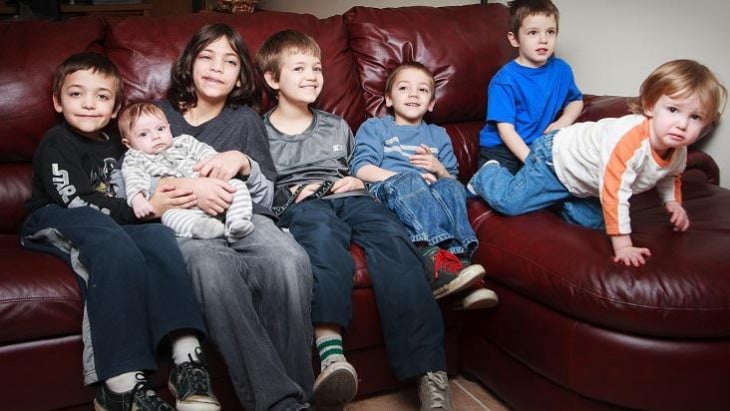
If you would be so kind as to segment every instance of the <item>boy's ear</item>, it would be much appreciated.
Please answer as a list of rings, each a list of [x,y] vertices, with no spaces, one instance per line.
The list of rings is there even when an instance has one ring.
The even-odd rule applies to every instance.
[[[52,96],[52,100],[54,109],[57,113],[61,113],[63,112],[63,108],[61,103],[57,96],[54,93]]]
[[[428,107],[428,112],[432,112],[435,105],[435,99],[432,99],[429,104]]]
[[[131,145],[128,139],[123,137],[121,141],[124,146],[128,148],[131,148]]]
[[[518,37],[515,33],[511,32],[508,32],[507,34],[508,40],[513,47],[519,47],[519,41]]]
[[[385,94],[385,99],[386,107],[390,108],[391,106],[392,108],[393,104],[392,100],[388,94]]]
[[[268,86],[274,90],[278,90],[279,88],[279,82],[275,80],[271,72],[270,71],[266,71],[265,73],[264,71],[264,78]]]

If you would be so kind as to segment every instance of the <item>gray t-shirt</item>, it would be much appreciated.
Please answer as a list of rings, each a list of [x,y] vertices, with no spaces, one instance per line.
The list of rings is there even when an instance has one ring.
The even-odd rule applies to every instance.
[[[349,164],[354,148],[354,136],[349,126],[344,119],[336,115],[320,110],[312,109],[313,119],[309,127],[301,133],[296,135],[288,135],[281,132],[271,123],[270,118],[271,111],[264,115],[264,122],[266,126],[269,142],[269,147],[277,173],[277,179],[275,183],[278,198],[283,189],[288,191],[291,186],[320,182],[327,180],[334,181],[349,175]],[[346,195],[368,195],[365,190],[346,193]],[[324,198],[331,198],[336,197],[331,195]]]

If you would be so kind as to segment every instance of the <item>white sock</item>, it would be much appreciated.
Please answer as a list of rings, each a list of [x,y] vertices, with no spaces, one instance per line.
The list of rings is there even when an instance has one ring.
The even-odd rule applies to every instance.
[[[189,361],[191,357],[193,361],[198,361],[198,357],[195,350],[200,347],[200,341],[192,334],[188,334],[176,338],[172,344],[172,357],[175,364],[177,365]]]
[[[118,394],[127,392],[132,390],[138,381],[136,378],[136,374],[141,373],[141,371],[132,371],[115,376],[107,379],[105,383],[110,390]]]

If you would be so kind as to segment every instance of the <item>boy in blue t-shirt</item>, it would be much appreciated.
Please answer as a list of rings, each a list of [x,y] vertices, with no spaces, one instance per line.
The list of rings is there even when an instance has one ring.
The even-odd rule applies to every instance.
[[[501,68],[490,81],[488,92],[488,105],[485,125],[480,134],[480,165],[489,160],[496,160],[513,173],[521,168],[534,140],[547,132],[565,127],[573,123],[583,109],[582,95],[575,83],[571,68],[565,61],[553,56],[558,30],[559,11],[550,0],[527,1],[516,0],[509,3],[510,14],[508,38],[513,47],[517,47],[519,51],[518,57]]]

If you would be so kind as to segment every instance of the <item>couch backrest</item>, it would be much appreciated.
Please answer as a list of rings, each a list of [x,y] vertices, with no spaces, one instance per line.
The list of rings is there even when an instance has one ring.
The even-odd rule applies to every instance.
[[[477,134],[482,125],[486,103],[486,88],[493,73],[515,54],[506,40],[507,24],[506,6],[497,4],[435,8],[429,7],[376,8],[355,7],[343,15],[322,19],[309,15],[265,11],[249,14],[204,13],[171,17],[133,17],[121,19],[79,18],[61,22],[29,22],[0,24],[0,36],[5,44],[0,49],[0,214],[0,233],[15,232],[24,217],[22,203],[30,194],[30,163],[33,153],[46,130],[59,120],[51,105],[51,81],[53,70],[70,54],[87,50],[105,52],[121,70],[127,101],[163,98],[168,87],[171,66],[195,31],[205,24],[216,22],[228,23],[240,32],[253,54],[270,34],[286,28],[298,29],[314,37],[322,48],[325,84],[317,106],[344,117],[355,131],[368,116],[385,114],[383,91],[387,73],[402,61],[420,60],[436,74],[437,104],[429,120],[445,126],[452,138],[461,166],[461,176],[464,180],[475,170],[478,153]]]
[[[476,170],[478,154],[478,133],[483,124],[487,99],[486,91],[490,79],[499,68],[516,54],[507,41],[507,8],[500,4],[488,4],[434,8],[430,7],[373,8],[355,7],[345,13],[350,46],[357,66],[368,116],[381,116],[387,113],[383,95],[386,79],[390,71],[402,62],[417,61],[426,65],[434,74],[436,81],[436,103],[433,113],[426,119],[447,128],[460,163],[460,178],[464,181]]]

